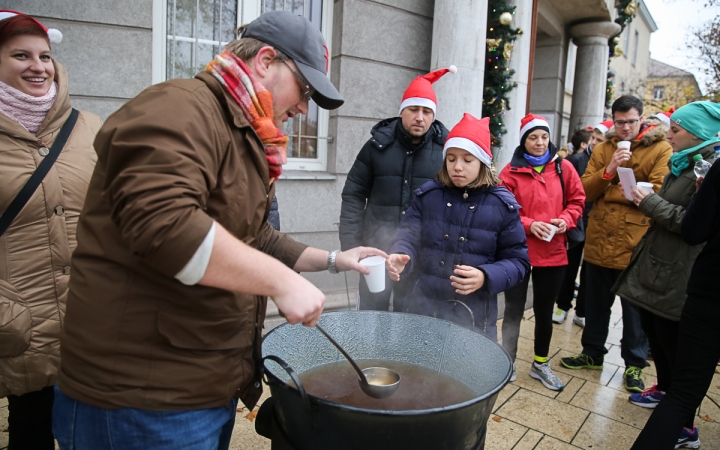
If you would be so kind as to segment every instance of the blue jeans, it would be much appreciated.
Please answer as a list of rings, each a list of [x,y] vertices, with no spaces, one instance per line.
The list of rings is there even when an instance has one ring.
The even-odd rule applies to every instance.
[[[226,450],[229,446],[236,411],[237,400],[231,400],[229,406],[197,410],[175,411],[154,411],[130,408],[112,409],[97,408],[65,396],[56,385],[53,412],[53,431],[61,450],[102,450],[106,449],[121,450],[127,449],[168,450],[192,449],[197,450]]]

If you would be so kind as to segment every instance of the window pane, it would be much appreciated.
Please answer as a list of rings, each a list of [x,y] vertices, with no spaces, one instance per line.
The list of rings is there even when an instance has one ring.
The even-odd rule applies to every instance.
[[[224,42],[228,42],[234,39],[234,31],[237,27],[238,5],[238,0],[222,0],[222,19],[221,40]]]
[[[192,42],[174,41],[176,42],[171,42],[169,47],[173,49],[172,58],[168,58],[169,63],[168,74],[168,79],[173,78],[191,78],[195,75],[196,71],[192,63],[193,49],[194,45]]]
[[[167,25],[168,33],[166,75],[166,79],[192,77],[198,72],[204,69],[205,65],[219,53],[224,42],[228,42],[234,38],[233,32],[237,24],[238,0],[167,0]]]
[[[199,72],[205,69],[205,67],[208,63],[214,59],[217,52],[218,46],[214,45],[206,44],[201,44],[197,43],[196,65],[194,71],[191,77],[193,77]]]
[[[196,0],[172,0],[176,3],[175,12],[175,24],[174,35],[176,36],[195,37],[194,30],[195,30],[196,12]]]
[[[317,136],[318,112],[318,108],[314,101],[310,100],[309,104],[309,108],[308,114],[303,118],[305,118],[302,129],[302,134],[306,136]]]
[[[303,158],[318,159],[317,144],[317,138],[301,138],[300,151],[298,157]]]
[[[213,0],[198,0],[198,17],[197,38],[209,40],[219,40],[219,25],[220,19],[219,15],[220,11],[220,2]]]

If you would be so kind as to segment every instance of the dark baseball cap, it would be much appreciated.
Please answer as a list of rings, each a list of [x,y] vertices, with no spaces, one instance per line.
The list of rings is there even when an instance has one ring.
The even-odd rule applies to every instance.
[[[241,37],[253,38],[268,44],[283,52],[293,60],[304,77],[310,83],[314,90],[312,97],[316,104],[322,108],[330,110],[340,107],[345,101],[327,77],[330,60],[329,50],[319,29],[313,25],[305,18],[288,11],[271,11],[263,14],[249,24]]]

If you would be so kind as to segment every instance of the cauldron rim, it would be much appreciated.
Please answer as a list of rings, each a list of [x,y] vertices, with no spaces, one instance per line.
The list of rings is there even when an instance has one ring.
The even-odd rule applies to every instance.
[[[485,400],[495,395],[507,385],[512,374],[512,363],[510,363],[508,372],[502,382],[495,388],[480,396],[478,396],[464,402],[446,406],[434,408],[413,410],[386,410],[362,408],[329,401],[312,395],[307,393],[310,402],[340,409],[341,410],[367,414],[386,416],[408,416],[437,414],[462,409]],[[276,384],[281,388],[286,388],[294,394],[300,396],[300,391],[295,387],[286,383],[270,371],[263,367],[264,372],[272,383]],[[368,312],[362,311],[336,311],[321,314],[321,316],[327,316],[339,314],[356,313],[362,314]],[[289,326],[293,326],[286,322],[276,327],[267,333],[263,338],[263,342],[274,332],[282,327]],[[448,323],[449,325],[461,328],[455,323],[442,319],[432,317],[432,319]],[[400,312],[392,312],[392,314],[402,314],[413,315],[415,314]],[[511,359],[504,348],[500,347],[510,360]],[[269,382],[268,384],[272,390],[272,386]]]

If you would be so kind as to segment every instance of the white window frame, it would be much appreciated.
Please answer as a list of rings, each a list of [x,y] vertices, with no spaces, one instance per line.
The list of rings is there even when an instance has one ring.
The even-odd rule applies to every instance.
[[[153,26],[152,49],[152,84],[156,84],[166,80],[165,76],[167,61],[167,0],[153,0]],[[327,171],[327,150],[329,122],[329,111],[318,107],[317,142],[317,150],[318,158],[314,159],[308,158],[288,158],[288,163],[284,166],[284,170],[321,171]],[[237,20],[237,26],[250,22],[260,15],[262,0],[239,0],[241,5]],[[331,38],[332,34],[333,0],[322,0],[322,34],[328,46],[329,55],[332,55],[332,45]],[[330,64],[328,68],[328,76],[330,76]]]

